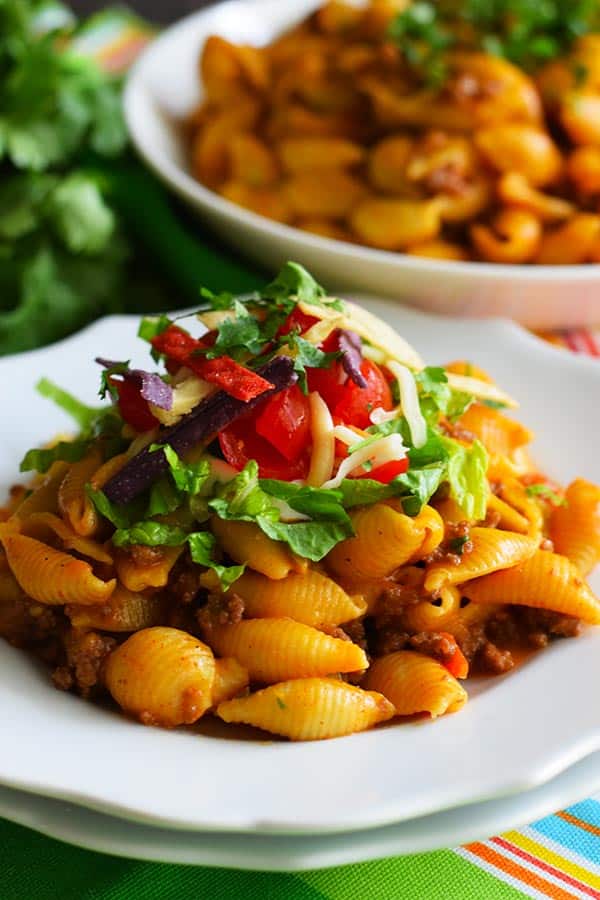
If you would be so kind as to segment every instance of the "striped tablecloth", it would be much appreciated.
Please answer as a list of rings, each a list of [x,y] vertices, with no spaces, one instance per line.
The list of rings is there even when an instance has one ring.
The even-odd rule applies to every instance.
[[[0,900],[200,900],[203,896],[220,900],[360,900],[513,900],[524,897],[564,900],[571,898],[600,898],[600,800],[588,799],[524,828],[458,848],[319,871],[293,874],[256,873],[200,867],[189,867],[125,860],[74,848],[0,819]],[[97,15],[76,39],[81,50],[94,55],[111,71],[124,71],[154,33],[145,23],[127,14],[110,11]],[[577,353],[600,356],[600,334],[580,329],[539,336]]]

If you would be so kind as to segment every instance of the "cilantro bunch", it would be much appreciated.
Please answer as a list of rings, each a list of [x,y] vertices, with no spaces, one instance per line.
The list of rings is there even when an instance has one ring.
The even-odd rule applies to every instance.
[[[449,49],[481,50],[507,59],[528,71],[568,51],[575,39],[600,26],[600,11],[597,0],[440,0],[434,3],[427,0],[416,0],[397,16],[390,27],[389,36],[402,48],[407,62],[427,85],[436,88],[442,85],[448,74],[445,56]]]

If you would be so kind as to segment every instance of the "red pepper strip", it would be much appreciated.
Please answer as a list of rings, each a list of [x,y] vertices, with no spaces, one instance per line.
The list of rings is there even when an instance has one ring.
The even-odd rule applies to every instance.
[[[186,332],[176,326],[171,325],[161,334],[152,339],[151,343],[155,350],[164,355],[169,359],[187,367],[201,378],[220,387],[233,397],[246,402],[255,398],[272,388],[271,384],[259,375],[243,366],[226,355],[210,360],[200,355],[193,355],[199,350],[205,349],[208,343],[193,338]]]
[[[384,484],[388,484],[399,475],[404,473],[408,470],[409,462],[408,457],[400,460],[394,460],[377,467],[368,472],[361,473],[358,477],[363,478],[372,479]]]
[[[116,388],[119,398],[119,409],[123,420],[138,432],[143,432],[151,430],[156,427],[159,423],[150,410],[147,401],[141,396],[140,388],[130,381],[124,380],[111,379],[111,383]]]
[[[440,632],[440,636],[446,639],[454,645],[454,652],[443,664],[451,674],[458,679],[463,679],[467,678],[469,671],[469,663],[461,650],[452,634],[444,632]]]

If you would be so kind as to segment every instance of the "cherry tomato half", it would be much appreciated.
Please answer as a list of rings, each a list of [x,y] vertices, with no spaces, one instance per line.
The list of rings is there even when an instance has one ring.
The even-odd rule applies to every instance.
[[[390,387],[381,369],[370,360],[364,359],[361,365],[361,372],[367,383],[366,388],[360,388],[347,376],[339,362],[334,364],[330,369],[307,369],[307,378],[309,390],[319,392],[335,418],[347,424],[366,429],[371,424],[370,413],[372,409],[379,407],[389,411],[393,404]]]
[[[138,432],[143,432],[151,430],[158,425],[158,421],[150,411],[147,401],[141,396],[139,387],[131,381],[119,381],[113,378],[112,383],[117,388],[119,399],[119,409],[123,420]]]
[[[291,480],[307,477],[310,461],[308,449],[310,426],[308,400],[297,386],[293,386],[271,398],[265,405],[235,421],[219,434],[220,447],[227,462],[240,471],[250,459],[258,463],[260,477]]]

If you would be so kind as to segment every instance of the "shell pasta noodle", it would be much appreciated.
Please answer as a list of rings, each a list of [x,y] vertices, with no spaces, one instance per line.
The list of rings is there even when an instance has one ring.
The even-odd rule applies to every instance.
[[[393,720],[436,720],[459,711],[468,700],[470,674],[506,674],[523,655],[600,623],[600,601],[585,580],[600,559],[600,488],[579,477],[564,488],[541,472],[527,448],[535,435],[518,419],[517,404],[488,373],[464,359],[432,367],[391,327],[352,302],[329,296],[304,267],[289,261],[264,289],[241,297],[204,291],[202,308],[174,321],[163,315],[142,319],[139,332],[156,361],[147,372],[100,356],[103,405],[87,408],[64,389],[44,380],[44,392],[86,428],[28,451],[20,464],[30,482],[14,486],[0,516],[0,637],[45,661],[56,687],[117,708],[138,723],[167,728],[194,728],[205,717],[260,729],[284,740],[316,740],[347,736]],[[302,141],[290,138],[284,146],[285,170],[299,177],[320,152],[325,136],[315,136],[304,158]],[[259,147],[240,139],[233,159],[237,170],[251,162],[258,180],[275,177]],[[408,148],[396,142],[379,153],[378,179],[385,181]],[[240,77],[261,83],[260,52],[230,59]],[[357,163],[366,157],[351,138],[334,138],[331,159]],[[552,176],[552,156],[536,177],[536,191]],[[509,128],[502,135],[507,156],[519,157]],[[458,154],[470,159],[470,145],[461,139]],[[219,162],[204,145],[202,164]]]
[[[255,213],[321,236],[384,250],[449,261],[473,260],[501,264],[575,264],[600,262],[600,150],[600,14],[596,3],[555,3],[551,6],[504,1],[471,4],[466,12],[459,3],[437,2],[424,7],[416,0],[326,0],[304,20],[261,47],[235,44],[213,34],[204,44],[198,68],[203,100],[186,118],[189,169],[195,178],[222,197]]]

